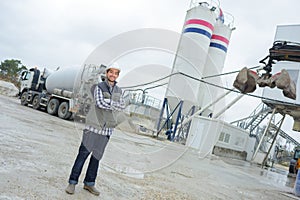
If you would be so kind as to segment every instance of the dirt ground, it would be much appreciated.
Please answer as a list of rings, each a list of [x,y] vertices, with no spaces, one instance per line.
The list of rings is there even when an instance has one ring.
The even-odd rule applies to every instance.
[[[167,199],[172,200],[225,199],[264,199],[269,200],[280,199],[285,200],[298,198],[292,195],[295,178],[287,178],[287,171],[283,169],[262,169],[254,164],[248,162],[217,157],[213,155],[201,159],[195,150],[189,149],[182,145],[118,130],[113,134],[101,163],[96,184],[101,192],[99,197],[94,196],[83,189],[83,181],[86,164],[74,195],[67,195],[64,190],[67,185],[67,180],[81,140],[81,125],[73,122],[60,119],[44,112],[20,105],[19,99],[0,95],[0,120],[1,124],[0,133],[0,199],[88,199],[119,200],[136,199],[146,200]]]

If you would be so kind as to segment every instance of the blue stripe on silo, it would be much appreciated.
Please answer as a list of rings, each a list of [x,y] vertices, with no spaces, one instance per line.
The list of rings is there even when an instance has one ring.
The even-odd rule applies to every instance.
[[[211,38],[211,34],[207,31],[203,29],[195,28],[187,28],[183,31],[184,33],[191,32],[198,33],[206,36],[210,39]]]
[[[223,45],[216,43],[211,42],[210,45],[210,47],[213,47],[218,48],[224,51],[225,52],[227,52],[227,48]]]

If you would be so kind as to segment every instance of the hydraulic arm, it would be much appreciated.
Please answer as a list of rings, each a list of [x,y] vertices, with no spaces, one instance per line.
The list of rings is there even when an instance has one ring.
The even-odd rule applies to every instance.
[[[279,72],[273,75],[271,73],[272,69],[272,65],[277,61],[287,61],[300,62],[300,44],[284,41],[275,41],[272,48],[269,49],[269,55],[259,62],[265,65],[260,69],[256,71],[250,70],[245,67],[239,72],[234,82],[233,86],[237,89],[242,93],[251,93],[255,91],[257,85],[260,87],[264,87],[268,86],[268,87],[272,88],[276,87],[282,90],[284,95],[285,96],[292,99],[296,99],[296,86],[294,82],[290,77],[287,70],[283,69]],[[261,74],[258,72],[262,71],[266,72]]]

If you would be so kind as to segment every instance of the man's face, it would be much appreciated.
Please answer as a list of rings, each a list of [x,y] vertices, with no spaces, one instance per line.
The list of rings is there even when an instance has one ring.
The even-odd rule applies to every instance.
[[[119,74],[119,70],[117,69],[112,69],[114,68],[110,69],[109,69],[106,74],[108,81],[113,82],[118,78]]]

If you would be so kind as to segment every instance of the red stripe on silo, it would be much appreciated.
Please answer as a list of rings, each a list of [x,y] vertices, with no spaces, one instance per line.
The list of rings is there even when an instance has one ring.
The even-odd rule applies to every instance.
[[[212,35],[211,39],[219,40],[227,44],[228,45],[229,44],[229,40],[226,38],[222,36],[218,35]]]
[[[189,19],[191,20],[187,20],[185,24],[185,25],[194,24],[202,25],[207,27],[213,31],[214,28],[212,24],[206,21],[198,19]]]

